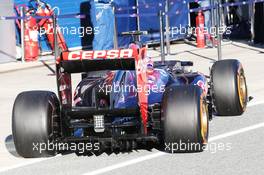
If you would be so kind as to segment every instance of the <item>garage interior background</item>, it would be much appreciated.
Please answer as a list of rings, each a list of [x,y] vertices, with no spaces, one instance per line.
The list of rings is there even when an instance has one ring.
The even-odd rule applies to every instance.
[[[52,0],[43,0],[53,7],[59,7],[61,15],[66,14],[87,14],[86,19],[68,18],[63,18],[59,19],[59,23],[60,27],[76,28],[81,27],[100,27],[100,33],[94,36],[92,35],[84,35],[84,37],[79,37],[78,35],[64,34],[67,43],[70,48],[80,49],[83,48],[98,50],[96,49],[108,49],[113,47],[113,33],[114,17],[111,5],[107,2],[110,0],[101,0],[101,2],[97,2],[96,0],[76,0],[72,1]],[[150,32],[150,34],[142,37],[142,40],[146,42],[159,42],[159,20],[158,16],[141,16],[137,18],[133,17],[134,18],[128,16],[135,13],[144,14],[157,14],[159,10],[164,8],[164,4],[164,0],[159,0],[155,1],[151,0],[114,0],[116,8],[116,14],[118,34],[118,42],[120,47],[124,46],[129,43],[130,38],[120,36],[121,32],[135,30],[139,29],[144,31],[146,30]],[[3,42],[0,43],[0,62],[16,61],[15,41],[19,46],[20,38],[20,33],[18,29],[16,31],[17,34],[15,39],[15,22],[11,20],[0,20],[0,36]],[[184,1],[178,0],[169,0],[170,4],[169,11],[176,14],[170,16],[170,26],[172,27],[187,26],[192,23],[189,18],[188,7],[193,0],[188,0]],[[264,43],[263,32],[264,26],[264,10],[263,3],[256,3],[255,34],[255,43]],[[29,0],[2,0],[0,4],[0,15],[5,16],[15,16],[14,5],[24,4],[28,4]],[[40,37],[41,48],[42,52],[49,52],[50,49],[44,37]],[[175,40],[184,38],[187,36],[179,35],[175,35],[170,39]],[[133,9],[132,7],[138,5],[140,10]]]
[[[114,22],[114,16],[112,8],[108,0],[100,1],[101,2],[82,0],[67,1],[49,0],[43,0],[53,7],[59,7],[60,15],[71,14],[85,14],[88,16],[84,19],[70,18],[62,18],[58,20],[59,26],[69,28],[73,27],[77,28],[82,27],[99,27],[100,31],[99,34],[93,35],[84,35],[84,37],[73,36],[70,34],[64,34],[67,43],[69,48],[84,48],[97,50],[102,49],[109,49],[113,48]],[[135,13],[142,14],[158,14],[159,10],[164,8],[164,0],[155,0],[157,1],[149,0],[114,0],[115,7],[116,7],[118,38],[119,47],[125,46],[129,43],[130,39],[129,37],[121,37],[121,32],[137,30],[137,26],[139,25],[139,29],[143,31],[149,31],[150,34],[142,37],[143,42],[152,42],[159,41],[159,16],[150,16],[134,18],[128,16]],[[188,5],[187,1],[175,0],[170,0],[170,12],[178,12],[177,15],[170,16],[170,26],[176,27],[181,25],[184,26],[188,26]],[[41,38],[41,47],[44,52],[50,50],[44,38]],[[24,4],[28,4],[28,0],[15,0],[15,5]],[[173,35],[173,40],[185,37],[180,35]],[[137,5],[139,6],[139,10],[131,8]],[[18,30],[16,35],[19,35]]]

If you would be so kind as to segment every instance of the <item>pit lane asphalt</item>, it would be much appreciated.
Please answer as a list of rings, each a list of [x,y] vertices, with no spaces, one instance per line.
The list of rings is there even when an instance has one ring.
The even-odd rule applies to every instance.
[[[253,130],[250,130],[210,142],[210,150],[194,154],[165,154],[154,149],[151,152],[146,150],[140,150],[129,153],[112,154],[110,155],[103,154],[99,156],[77,156],[74,154],[70,154],[49,159],[27,159],[17,158],[8,152],[13,153],[12,144],[8,138],[11,133],[10,124],[12,106],[14,99],[18,93],[24,90],[41,89],[54,90],[56,93],[55,81],[54,77],[46,76],[50,73],[45,67],[32,70],[25,70],[18,73],[11,73],[0,75],[0,79],[4,86],[1,85],[0,90],[1,94],[0,99],[1,105],[0,116],[2,120],[0,123],[0,136],[1,140],[0,151],[0,166],[3,171],[0,170],[2,174],[72,174],[98,173],[103,172],[107,174],[202,174],[263,174],[264,150],[263,152],[264,140],[264,128],[260,127]],[[264,122],[263,114],[264,110],[264,104],[260,104],[249,107],[246,113],[240,117],[215,118],[210,124],[210,138],[241,129],[247,127],[256,125]],[[264,73],[263,66],[264,60],[260,60],[261,55],[253,51],[248,51],[241,49],[232,54],[240,58],[243,63],[246,70],[250,92],[255,98],[251,103],[254,103],[263,100],[263,77]],[[205,61],[195,60],[202,72],[208,69],[207,65],[212,63]],[[228,149],[215,151],[214,146],[216,144],[227,146],[231,146],[231,150]],[[194,51],[195,54],[206,55],[213,58],[206,50],[205,54],[201,51]],[[186,58],[196,60],[195,56],[191,57],[190,52]],[[231,56],[234,48],[233,46],[227,54]],[[128,162],[127,166],[119,166],[124,164]],[[248,57],[252,58],[249,61]]]
[[[260,128],[214,141],[210,142],[209,145],[208,150],[201,153],[189,154],[166,154],[154,149],[152,151],[140,150],[138,152],[134,151],[130,153],[110,154],[112,155],[103,154],[99,156],[77,156],[73,154],[61,156],[46,160],[30,165],[18,168],[4,172],[3,174],[11,175],[18,174],[36,174],[40,175],[53,174],[83,174],[87,173],[96,174],[101,174],[100,169],[106,174],[129,174],[133,175],[138,174],[213,174],[263,174],[264,150],[263,152],[264,142],[264,127],[260,127]],[[210,123],[210,138],[226,133],[257,124],[263,123],[264,104],[255,106],[249,107],[248,111],[241,117],[215,118],[213,122]],[[159,155],[148,160],[129,164],[120,168],[115,168],[111,171],[105,170],[105,167],[110,167],[115,166],[124,162],[134,160],[138,161],[141,158],[157,154]],[[218,149],[216,149],[216,145],[218,145]]]

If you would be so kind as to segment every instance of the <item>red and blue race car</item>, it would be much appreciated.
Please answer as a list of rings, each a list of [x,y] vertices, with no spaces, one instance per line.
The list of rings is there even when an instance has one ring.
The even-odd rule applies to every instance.
[[[193,66],[193,62],[176,60],[170,61],[161,61],[155,62],[147,56],[147,49],[133,42],[128,49],[101,51],[63,51],[56,61],[58,98],[54,92],[42,91],[31,91],[19,93],[15,101],[13,110],[12,127],[15,146],[19,155],[26,158],[51,156],[61,152],[55,149],[40,152],[33,149],[35,143],[78,143],[82,142],[99,143],[101,150],[131,150],[143,143],[147,144],[151,143],[161,145],[166,152],[198,152],[204,150],[208,140],[209,121],[213,115],[224,116],[233,116],[242,115],[246,109],[248,98],[246,80],[242,64],[237,60],[226,60],[216,61],[211,68],[211,75],[207,76],[201,73],[188,71],[188,67]],[[72,91],[71,74],[82,73],[82,79],[76,88],[74,94]],[[182,148],[182,144],[189,145]]]

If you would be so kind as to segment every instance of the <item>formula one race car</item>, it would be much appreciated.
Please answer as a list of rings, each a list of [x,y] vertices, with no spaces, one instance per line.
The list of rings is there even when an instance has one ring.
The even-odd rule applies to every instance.
[[[124,150],[136,149],[138,144],[147,143],[153,143],[161,145],[166,152],[199,152],[204,150],[208,139],[209,121],[213,115],[224,116],[233,116],[242,115],[246,108],[248,99],[246,81],[244,71],[240,62],[236,60],[223,60],[215,62],[211,68],[211,75],[207,76],[201,73],[188,71],[188,66],[193,66],[193,62],[179,61],[164,61],[154,62],[146,55],[147,49],[136,43],[131,43],[128,49],[101,51],[63,51],[56,61],[58,94],[59,100],[55,93],[46,91],[33,91],[23,92],[18,95],[14,103],[12,123],[13,136],[16,149],[19,155],[27,158],[52,156],[59,152],[55,144],[62,143],[65,150],[65,143],[99,143],[99,149]],[[72,96],[71,75],[75,73],[82,73],[82,79]],[[41,152],[33,148],[37,145],[54,143],[52,150],[47,146]]]

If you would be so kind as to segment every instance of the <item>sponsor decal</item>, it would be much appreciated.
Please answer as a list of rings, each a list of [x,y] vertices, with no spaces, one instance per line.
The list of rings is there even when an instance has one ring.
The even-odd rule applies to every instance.
[[[90,51],[82,51],[64,52],[63,55],[63,60],[89,60],[104,59],[108,59],[125,58],[132,58],[133,56],[133,50],[131,49],[123,49],[121,50],[108,50]]]
[[[208,90],[207,84],[206,84],[201,80],[200,80],[195,84],[200,87],[204,92],[205,93],[207,94]]]

